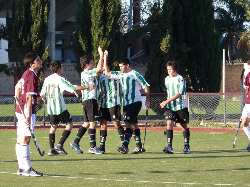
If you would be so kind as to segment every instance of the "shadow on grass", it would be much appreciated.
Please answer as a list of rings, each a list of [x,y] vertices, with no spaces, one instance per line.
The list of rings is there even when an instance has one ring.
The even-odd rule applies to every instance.
[[[156,170],[148,171],[148,173],[155,174],[176,173],[182,173],[180,172],[187,173],[197,173],[206,172],[210,172],[229,171],[231,172],[232,170],[237,171],[250,171],[250,168],[229,168],[225,169],[219,168],[218,169],[214,169],[200,170],[194,169],[180,170],[176,170],[164,171]]]
[[[210,159],[217,158],[240,158],[249,157],[249,155],[247,154],[235,155],[218,155],[220,153],[247,153],[245,149],[235,149],[233,150],[218,150],[198,151],[192,151],[192,153],[186,155],[180,152],[179,153],[175,153],[172,155],[167,154],[160,152],[148,152],[143,154],[137,155],[129,154],[125,155],[115,154],[95,156],[94,158],[66,158],[62,156],[57,156],[55,157],[59,159],[40,159],[32,160],[32,162],[68,162],[89,161],[93,161],[91,160],[100,161],[109,161],[130,160],[154,160],[175,159],[183,159],[204,158],[208,158],[206,159],[212,158]],[[10,163],[17,162],[17,160],[0,160],[0,163]],[[210,154],[214,154],[212,153],[217,153],[217,155],[210,155]],[[158,156],[153,156],[156,155]]]

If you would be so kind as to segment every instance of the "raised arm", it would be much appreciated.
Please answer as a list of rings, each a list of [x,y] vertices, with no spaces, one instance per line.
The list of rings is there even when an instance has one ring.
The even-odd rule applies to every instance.
[[[101,73],[103,69],[102,70],[103,64],[103,59],[104,55],[101,47],[99,45],[98,49],[99,57],[99,62],[98,62],[96,70],[97,74],[100,74]]]

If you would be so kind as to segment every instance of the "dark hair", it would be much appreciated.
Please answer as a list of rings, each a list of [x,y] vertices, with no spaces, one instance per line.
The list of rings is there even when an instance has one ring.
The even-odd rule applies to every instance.
[[[50,65],[50,69],[53,73],[57,73],[60,68],[61,70],[61,62],[59,61],[52,61]]]
[[[85,55],[81,57],[80,58],[80,65],[82,69],[84,69],[86,65],[90,63],[93,59],[93,56],[91,55]]]
[[[130,62],[128,58],[123,58],[119,60],[119,64],[130,65]]]
[[[30,67],[30,65],[32,65],[34,63],[35,59],[39,57],[39,55],[35,52],[31,51],[27,53],[26,53],[24,57],[23,62],[25,67]]]
[[[175,70],[177,70],[177,66],[176,62],[172,60],[173,61],[169,61],[166,63],[166,67],[169,66],[170,66]]]

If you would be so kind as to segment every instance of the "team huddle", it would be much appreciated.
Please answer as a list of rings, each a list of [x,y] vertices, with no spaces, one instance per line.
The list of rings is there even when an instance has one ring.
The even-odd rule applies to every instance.
[[[80,141],[88,130],[89,146],[88,152],[94,154],[104,154],[107,135],[107,123],[111,122],[116,129],[120,138],[120,144],[116,150],[122,154],[127,154],[129,151],[129,144],[133,136],[137,146],[130,152],[136,154],[146,152],[142,143],[140,129],[138,125],[138,115],[142,107],[142,93],[146,96],[145,105],[148,109],[150,106],[150,86],[143,76],[138,72],[131,68],[129,59],[123,59],[118,61],[120,71],[112,71],[112,66],[108,59],[108,51],[103,51],[100,47],[98,47],[99,61],[96,67],[92,57],[87,55],[80,58],[81,71],[81,85],[73,85],[62,76],[63,70],[60,62],[56,61],[51,62],[50,67],[52,74],[45,78],[40,94],[38,88],[38,78],[37,73],[42,67],[42,61],[38,55],[32,52],[27,53],[24,58],[24,63],[27,67],[21,78],[15,86],[16,109],[17,125],[17,135],[16,152],[18,163],[18,169],[17,174],[23,176],[42,176],[44,174],[33,169],[31,163],[29,146],[30,138],[33,132],[36,119],[35,108],[39,99],[46,103],[47,113],[50,121],[49,140],[50,149],[47,155],[51,156],[68,153],[64,150],[64,145],[72,130],[73,126],[73,122],[70,114],[68,111],[63,97],[64,91],[74,93],[77,97],[81,91],[81,98],[83,110],[84,123],[80,127],[73,141],[69,146],[78,154],[82,154],[83,150],[80,145]],[[169,75],[165,79],[165,84],[167,92],[167,100],[162,101],[159,105],[164,111],[167,127],[166,135],[167,139],[163,152],[170,154],[175,153],[172,146],[173,136],[173,127],[177,122],[183,127],[184,145],[183,152],[186,154],[191,153],[189,144],[190,132],[188,126],[189,116],[186,99],[186,87],[185,82],[182,76],[176,73],[176,62],[168,62],[166,66]],[[57,144],[55,134],[59,124],[65,124],[65,128]],[[96,142],[96,121],[100,121],[100,139],[98,146]],[[121,125],[122,119],[126,125]]]

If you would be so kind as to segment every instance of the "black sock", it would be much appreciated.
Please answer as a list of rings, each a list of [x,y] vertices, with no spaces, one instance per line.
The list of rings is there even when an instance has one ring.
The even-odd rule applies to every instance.
[[[167,144],[170,146],[172,146],[173,136],[173,130],[166,130],[167,140]]]
[[[100,146],[101,148],[105,148],[105,144],[107,135],[107,130],[100,130]]]
[[[54,148],[55,138],[55,133],[49,133],[49,141],[50,149],[53,149]]]
[[[125,132],[125,136],[123,144],[125,147],[128,147],[130,140],[132,136],[133,131],[132,130],[131,128],[126,128]]]
[[[124,141],[125,136],[124,138],[125,135],[125,132],[123,127],[121,126],[119,126],[117,130],[118,130],[118,133],[120,137],[121,143],[125,142]]]
[[[137,147],[141,148],[142,146],[140,134],[140,129],[135,129],[134,132],[134,136],[136,144]]]
[[[79,129],[75,139],[74,138],[74,143],[79,144],[80,141],[82,137],[85,133],[87,130],[87,128],[81,126]]]
[[[190,132],[189,128],[188,128],[184,130],[183,133],[184,141],[184,145],[189,145],[190,136]]]
[[[60,144],[62,147],[64,143],[70,134],[72,132],[69,130],[64,130],[60,139],[59,143],[57,144]]]
[[[96,147],[96,129],[90,129],[89,127],[88,131],[89,137],[90,146],[91,148]]]

